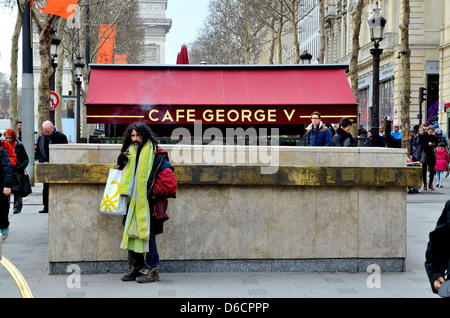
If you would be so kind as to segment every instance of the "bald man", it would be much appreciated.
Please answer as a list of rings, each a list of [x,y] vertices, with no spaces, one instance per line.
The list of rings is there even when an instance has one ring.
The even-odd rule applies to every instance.
[[[56,130],[56,129],[51,121],[45,121],[42,125],[43,133],[39,136],[35,153],[35,158],[39,163],[43,163],[50,162],[49,153],[49,144],[67,144],[68,142],[67,137],[63,133]],[[41,213],[48,213],[48,204],[49,184],[45,183],[43,185],[43,201],[44,209],[38,212]]]

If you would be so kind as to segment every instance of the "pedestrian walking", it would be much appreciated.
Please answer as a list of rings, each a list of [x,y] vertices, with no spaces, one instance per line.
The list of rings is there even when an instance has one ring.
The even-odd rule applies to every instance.
[[[422,170],[423,190],[427,190],[428,187],[431,190],[435,190],[433,184],[435,172],[436,158],[434,151],[438,144],[437,137],[434,133],[434,128],[431,124],[427,129],[419,138],[419,145],[421,149],[421,157],[420,161],[422,164]],[[427,175],[429,171],[429,181],[427,184]]]
[[[166,212],[168,198],[175,197],[177,185],[173,167],[169,162],[167,152],[160,148],[149,127],[142,123],[134,123],[129,126],[125,132],[121,152],[118,158],[117,168],[123,171],[119,194],[128,197],[129,204],[124,224],[123,237],[120,248],[128,250],[128,262],[131,270],[120,279],[124,281],[136,281],[140,283],[153,282],[159,280],[158,266],[159,258],[156,241],[156,235],[162,233],[162,225],[168,218]]]
[[[42,125],[43,133],[39,137],[37,141],[36,149],[35,154],[35,159],[40,163],[50,162],[49,149],[49,144],[67,144],[68,142],[66,135],[56,129],[51,121],[44,121]],[[43,202],[44,208],[38,213],[48,213],[49,183],[43,183]]]
[[[13,149],[14,153],[16,154],[17,162],[15,166],[13,166],[13,172],[18,174],[22,180],[25,176],[25,170],[29,162],[29,158],[24,147],[23,143],[19,141],[16,134],[14,130],[10,129],[6,129],[4,133],[5,142],[6,140],[10,144]],[[14,198],[13,213],[16,214],[20,213],[22,210],[22,198],[19,194],[19,189],[13,189]]]
[[[444,173],[448,171],[448,165],[450,161],[449,155],[446,148],[447,144],[444,142],[440,142],[436,150],[436,163],[435,167],[437,182],[436,187],[443,187],[444,175]]]

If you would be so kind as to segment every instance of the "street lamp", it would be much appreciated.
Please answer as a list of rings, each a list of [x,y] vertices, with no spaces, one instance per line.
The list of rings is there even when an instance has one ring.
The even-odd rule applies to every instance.
[[[302,54],[301,53],[300,57],[302,64],[310,64],[312,57],[312,55],[306,50],[304,50]]]
[[[52,30],[52,37],[50,49],[51,61],[51,65],[53,69],[53,73],[50,79],[50,86],[52,91],[55,91],[55,74],[57,66],[57,52],[60,41],[57,37],[54,30],[53,32]],[[55,124],[55,113],[54,109],[50,109],[50,119],[53,124]]]
[[[60,43],[60,41],[58,37],[56,35],[54,30],[52,33],[52,39],[51,43],[50,52],[52,60],[52,67],[54,64],[54,68],[58,67],[57,66],[57,60],[56,62],[57,54],[57,50]]]
[[[373,15],[367,20],[368,26],[370,30],[371,40],[374,44],[374,48],[369,51],[373,57],[373,93],[372,100],[371,123],[372,147],[379,147],[379,80],[380,58],[383,50],[379,48],[379,43],[383,38],[383,32],[386,21],[380,14],[380,9],[377,1],[376,4]]]
[[[77,110],[76,131],[76,140],[79,144],[81,140],[80,135],[81,128],[80,121],[81,113],[80,115],[81,93],[82,73],[84,68],[84,64],[83,64],[81,59],[79,55],[74,65],[76,78],[75,83],[77,87]]]

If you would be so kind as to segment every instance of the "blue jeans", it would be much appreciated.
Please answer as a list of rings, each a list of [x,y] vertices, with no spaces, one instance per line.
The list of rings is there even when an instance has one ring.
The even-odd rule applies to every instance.
[[[159,255],[157,250],[156,239],[156,235],[153,230],[153,226],[151,226],[151,229],[149,243],[149,253],[148,251],[146,255],[145,266],[149,269],[151,269],[159,266]]]
[[[439,182],[442,183],[444,178],[444,171],[439,171],[438,169],[436,172],[436,177]]]

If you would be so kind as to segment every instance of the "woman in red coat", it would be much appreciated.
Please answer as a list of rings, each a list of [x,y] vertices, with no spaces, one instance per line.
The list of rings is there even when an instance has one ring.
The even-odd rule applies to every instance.
[[[450,160],[449,155],[445,147],[445,143],[441,142],[440,142],[437,149],[436,150],[436,162],[435,169],[436,173],[437,183],[436,187],[443,187],[444,171],[445,173],[448,169],[448,163],[450,163]]]

